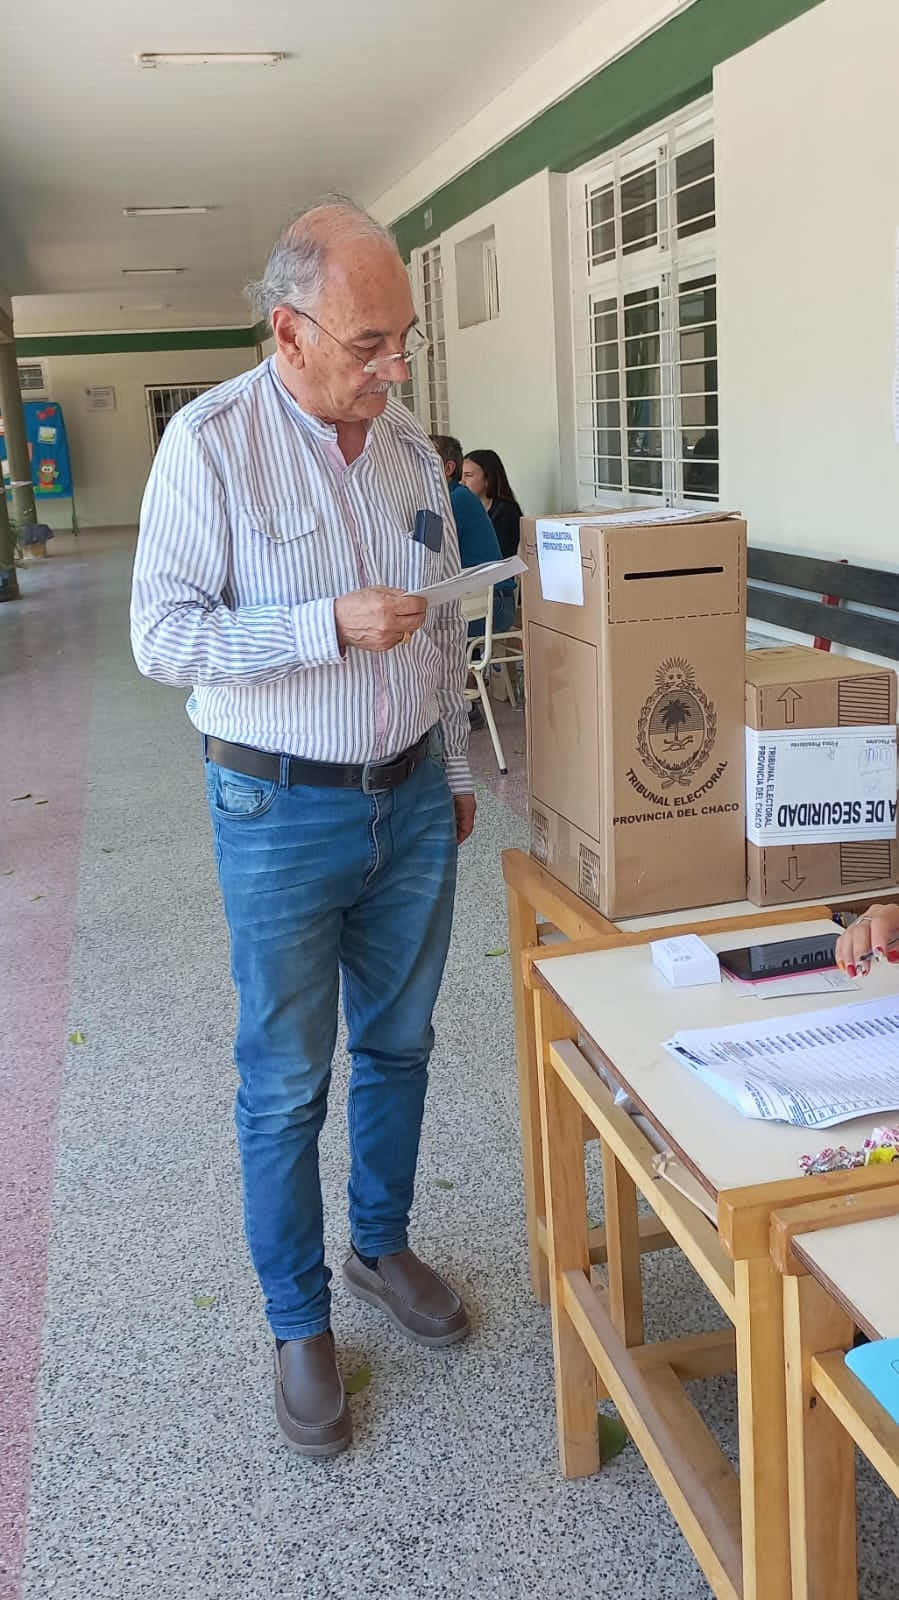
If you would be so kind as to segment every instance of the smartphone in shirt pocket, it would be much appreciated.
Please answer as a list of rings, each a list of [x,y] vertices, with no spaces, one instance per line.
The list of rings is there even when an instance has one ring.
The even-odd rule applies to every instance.
[[[443,519],[440,514],[428,509],[424,509],[417,512],[412,537],[414,542],[422,544],[434,554],[439,554],[442,548],[444,529]]]

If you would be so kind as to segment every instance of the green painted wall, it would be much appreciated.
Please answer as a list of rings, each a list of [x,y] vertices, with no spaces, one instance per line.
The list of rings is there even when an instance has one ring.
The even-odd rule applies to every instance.
[[[19,359],[58,356],[192,350],[203,349],[251,348],[265,339],[268,330],[263,322],[251,327],[173,330],[154,332],[141,332],[19,336],[16,340],[16,352]]]
[[[541,170],[570,171],[711,90],[713,67],[815,6],[822,0],[694,0],[694,4],[510,137],[505,142],[399,219],[394,226],[403,257]],[[424,215],[432,213],[427,227]]]

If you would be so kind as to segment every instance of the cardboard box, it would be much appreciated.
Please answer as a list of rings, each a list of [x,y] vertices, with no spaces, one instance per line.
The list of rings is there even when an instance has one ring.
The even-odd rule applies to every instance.
[[[802,646],[748,652],[746,660],[747,822],[748,896],[758,906],[830,896],[873,893],[897,882],[896,782],[896,672]]]
[[[745,656],[745,524],[736,517],[641,512],[606,516],[600,510],[588,516],[522,521],[522,555],[529,569],[522,579],[528,731],[530,850],[551,873],[613,920],[745,897],[743,680]]]

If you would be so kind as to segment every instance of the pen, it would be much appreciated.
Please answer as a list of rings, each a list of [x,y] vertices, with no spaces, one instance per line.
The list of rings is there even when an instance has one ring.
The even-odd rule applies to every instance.
[[[859,957],[854,964],[856,967],[881,959],[877,952],[872,949],[866,953]],[[887,941],[885,949],[887,951],[899,948],[899,935],[897,935]]]

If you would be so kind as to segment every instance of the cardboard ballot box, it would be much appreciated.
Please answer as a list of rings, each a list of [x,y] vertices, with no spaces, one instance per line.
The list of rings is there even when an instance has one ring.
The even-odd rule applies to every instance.
[[[522,580],[528,722],[530,850],[560,880],[611,919],[744,898],[745,893],[743,679],[745,656],[745,522],[734,516],[648,511],[609,515],[597,511],[588,515],[522,521],[522,554],[528,569]]]
[[[746,659],[747,833],[748,895],[756,905],[770,905],[794,899],[873,892],[897,883],[896,672],[799,645],[748,652]]]

